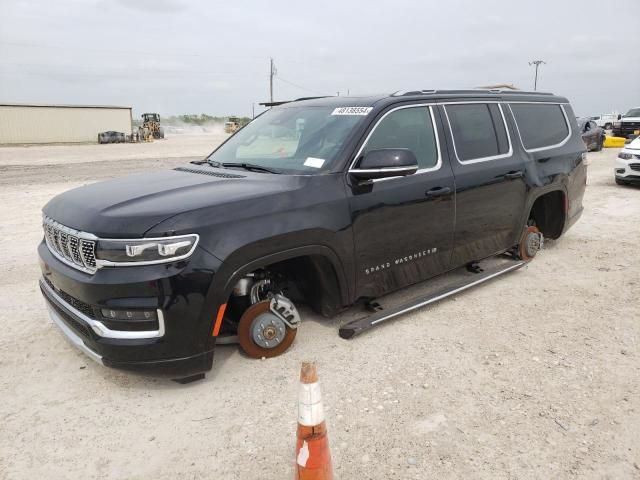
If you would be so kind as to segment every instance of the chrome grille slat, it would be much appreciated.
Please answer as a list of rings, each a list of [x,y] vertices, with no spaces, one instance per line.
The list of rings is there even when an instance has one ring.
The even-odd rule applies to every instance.
[[[633,163],[629,165],[630,169],[634,171],[640,171],[640,163]]]
[[[81,255],[83,259],[85,265],[94,268],[96,267],[95,254],[95,241],[89,241],[82,239],[80,242],[80,246]]]
[[[95,256],[96,237],[90,234],[78,231],[62,225],[45,216],[43,219],[43,225],[45,241],[50,251],[59,259],[65,263],[87,273],[95,273],[97,267]]]
[[[70,260],[71,258],[70,253],[69,255],[68,249],[69,235],[65,232],[60,230],[59,235],[59,242],[62,255],[66,258]]]
[[[69,249],[72,258],[75,263],[79,265],[83,265],[83,261],[80,255],[79,242],[80,244],[78,237],[70,236],[69,239]]]

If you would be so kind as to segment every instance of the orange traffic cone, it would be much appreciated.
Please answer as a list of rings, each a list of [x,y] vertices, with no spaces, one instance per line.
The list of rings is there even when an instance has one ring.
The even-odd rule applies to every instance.
[[[296,480],[333,480],[333,473],[329,445],[323,407],[316,366],[314,362],[303,362],[301,367],[298,412],[297,443],[296,450]]]

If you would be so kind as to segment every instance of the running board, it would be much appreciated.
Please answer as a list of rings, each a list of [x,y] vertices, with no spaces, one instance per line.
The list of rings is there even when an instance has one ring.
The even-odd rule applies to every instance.
[[[502,265],[493,269],[484,271],[476,274],[471,277],[455,283],[426,296],[417,298],[411,301],[389,309],[384,309],[369,316],[351,321],[340,327],[339,332],[340,337],[346,339],[350,339],[384,322],[406,313],[436,302],[502,275],[520,268],[526,264],[526,261],[518,261],[507,266]]]

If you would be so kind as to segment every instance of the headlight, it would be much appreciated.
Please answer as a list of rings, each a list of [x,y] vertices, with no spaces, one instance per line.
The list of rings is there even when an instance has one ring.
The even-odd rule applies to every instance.
[[[633,155],[628,153],[621,152],[618,154],[618,158],[626,160],[629,160],[633,158]]]
[[[613,122],[613,126],[616,127],[621,127],[622,123],[623,122]]]
[[[96,263],[100,266],[124,266],[165,263],[188,258],[193,252],[199,239],[197,234],[181,236],[124,240],[120,239],[98,239],[96,247]]]

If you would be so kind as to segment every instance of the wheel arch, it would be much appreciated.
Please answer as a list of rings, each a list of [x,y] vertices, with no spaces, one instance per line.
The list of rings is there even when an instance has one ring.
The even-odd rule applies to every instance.
[[[545,237],[553,239],[559,238],[563,234],[568,212],[568,195],[565,186],[557,185],[554,187],[542,190],[531,196],[529,200],[525,221],[527,224],[532,218],[540,230]]]
[[[212,332],[221,306],[226,303],[236,283],[247,274],[258,269],[289,261],[300,260],[306,264],[304,273],[314,275],[313,281],[320,293],[315,303],[310,306],[325,316],[330,316],[336,313],[349,303],[350,294],[349,287],[342,263],[333,249],[325,245],[316,244],[291,248],[259,256],[249,261],[237,261],[238,258],[246,257],[238,253],[231,254],[228,259],[224,261],[219,271],[215,273],[213,281],[209,288],[204,315],[208,320],[208,331]]]

